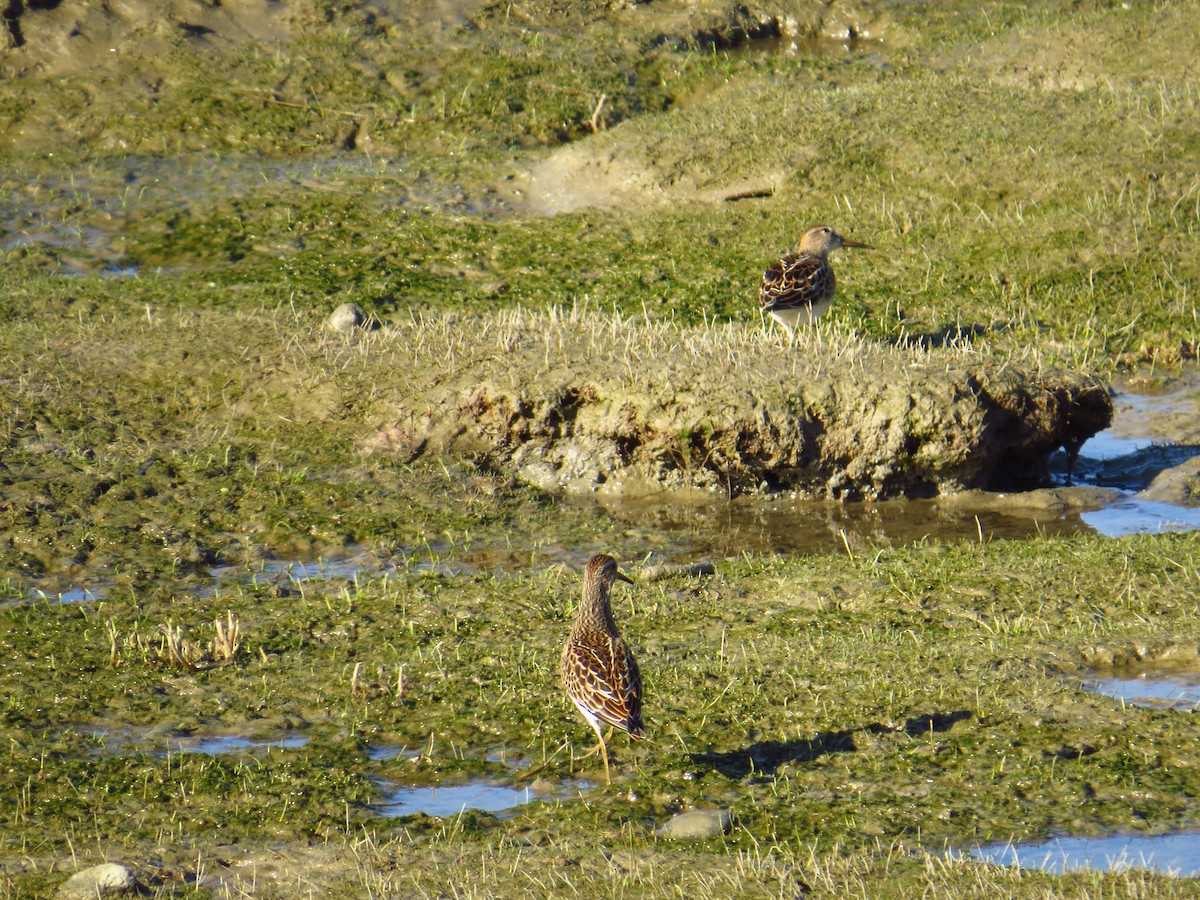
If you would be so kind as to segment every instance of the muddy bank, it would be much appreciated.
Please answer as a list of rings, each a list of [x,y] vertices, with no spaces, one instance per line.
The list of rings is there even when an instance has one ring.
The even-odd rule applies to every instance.
[[[1107,389],[1093,378],[987,357],[965,350],[918,350],[867,343],[856,337],[823,330],[801,336],[793,343],[753,327],[686,329],[597,315],[542,316],[517,313],[472,322],[468,339],[464,323],[450,316],[421,321],[380,336],[389,369],[406,373],[404,383],[383,387],[371,418],[379,427],[364,443],[365,450],[415,457],[429,452],[468,455],[550,492],[641,492],[698,487],[733,495],[787,491],[846,499],[930,496],[974,488],[998,489],[1037,485],[1046,479],[1048,455],[1063,446],[1074,447],[1109,423],[1113,407]]]

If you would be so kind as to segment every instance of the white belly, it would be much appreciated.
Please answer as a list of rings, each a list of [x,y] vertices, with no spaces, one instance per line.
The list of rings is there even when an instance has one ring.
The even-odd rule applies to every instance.
[[[772,309],[769,314],[791,332],[800,327],[810,326],[827,313],[832,304],[832,300],[826,300],[816,304],[780,309]]]

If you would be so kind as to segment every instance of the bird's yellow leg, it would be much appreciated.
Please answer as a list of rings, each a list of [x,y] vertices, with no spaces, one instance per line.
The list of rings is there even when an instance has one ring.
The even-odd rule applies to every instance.
[[[608,755],[605,743],[602,741],[600,745],[600,749],[603,761],[605,771],[606,785],[611,785],[611,780]]]
[[[599,731],[596,732],[600,738],[600,743],[589,751],[578,758],[587,758],[601,753],[601,747],[605,745],[612,740],[613,735],[615,731],[615,727],[610,727],[605,735],[601,737]]]
[[[606,784],[611,784],[610,770],[605,738],[602,730],[598,723],[592,725],[599,740],[598,749],[602,757],[606,779]]]

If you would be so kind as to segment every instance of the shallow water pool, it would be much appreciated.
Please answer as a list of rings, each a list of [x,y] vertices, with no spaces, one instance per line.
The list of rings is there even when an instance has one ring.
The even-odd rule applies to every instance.
[[[976,847],[969,851],[970,857],[978,861],[999,865],[1014,865],[1058,874],[1084,868],[1106,871],[1142,869],[1182,876],[1200,875],[1200,832],[1178,832],[1164,835],[1116,835],[1094,838],[1061,836],[1034,843],[1008,843]]]

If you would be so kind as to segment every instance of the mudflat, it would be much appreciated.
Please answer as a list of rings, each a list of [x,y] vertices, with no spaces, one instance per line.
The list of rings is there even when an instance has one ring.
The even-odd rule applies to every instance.
[[[1186,832],[1199,824],[1195,718],[1185,710],[1136,706],[1088,689],[1097,677],[1197,671],[1194,619],[1200,594],[1194,534],[991,538],[977,519],[962,537],[898,545],[866,526],[836,547],[777,554],[731,527],[718,545],[671,518],[606,513],[624,494],[667,510],[696,501],[797,503],[797,515],[819,521],[844,499],[927,496],[1045,483],[1048,460],[1109,422],[1110,384],[1165,391],[1194,367],[1199,338],[1196,4],[489,2],[19,4],[5,14],[0,62],[0,887],[13,896],[43,896],[90,864],[125,862],[151,896],[330,895],[949,896],[1192,895],[1195,883],[1158,872],[1078,870],[1064,876],[987,864],[947,850],[1062,835]],[[554,681],[579,586],[578,568],[594,552],[614,552],[637,582],[616,599],[622,629],[645,676],[648,742],[614,743],[612,788],[599,788],[589,733]],[[801,235],[825,221],[875,249],[837,257],[838,299],[815,330],[790,338],[761,320],[756,284],[764,268]],[[406,791],[453,788],[485,808],[435,816],[395,799]],[[707,837],[675,840],[667,823],[695,809],[719,825]],[[330,329],[335,307],[358,304],[363,327]],[[1029,509],[1031,495],[988,492],[986,506]],[[514,789],[514,806],[499,809],[488,790]],[[1167,437],[1191,441],[1185,413]]]

